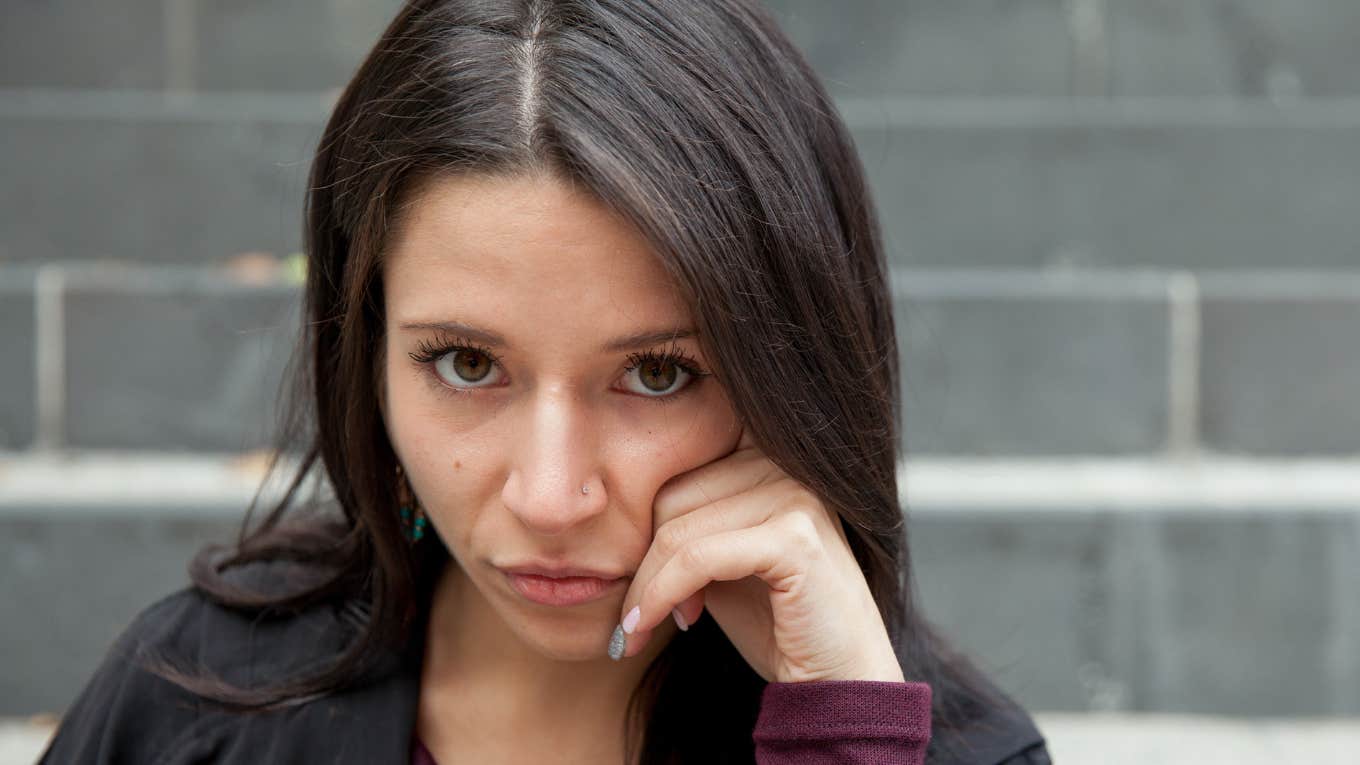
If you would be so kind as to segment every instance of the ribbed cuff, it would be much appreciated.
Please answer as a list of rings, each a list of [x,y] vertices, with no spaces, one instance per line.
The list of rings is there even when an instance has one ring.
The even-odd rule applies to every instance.
[[[930,739],[932,691],[928,683],[854,680],[792,683],[771,682],[763,689],[761,705],[753,736],[757,742],[783,742],[817,739],[855,738],[859,739],[886,738],[928,743]]]

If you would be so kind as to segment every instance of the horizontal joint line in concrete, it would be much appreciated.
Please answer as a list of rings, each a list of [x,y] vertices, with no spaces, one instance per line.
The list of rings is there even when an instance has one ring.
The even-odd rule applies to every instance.
[[[1272,460],[1218,456],[1195,460],[1070,458],[1050,460],[914,458],[899,464],[899,489],[908,512],[986,509],[1018,512],[1055,510],[1290,511],[1316,510],[1360,512],[1360,455],[1346,459]],[[188,455],[177,453],[90,452],[12,453],[0,455],[0,514],[36,506],[134,506],[177,507],[196,504],[227,505],[248,501],[265,478],[259,462],[232,455]],[[298,463],[286,460],[261,493],[264,498],[279,496]]]
[[[906,299],[1123,299],[1165,303],[1174,280],[1190,272],[1172,269],[1065,268],[1061,269],[975,268],[939,268],[890,265],[889,280],[893,296]],[[34,288],[33,276],[39,268],[61,273],[67,290],[96,289],[141,294],[171,293],[186,290],[205,292],[301,293],[302,285],[285,276],[259,278],[239,275],[227,267],[86,260],[60,260],[42,264],[0,263],[0,293],[28,292]],[[1255,269],[1238,271],[1193,271],[1200,295],[1203,299],[1236,298],[1263,300],[1334,299],[1360,301],[1360,270]]]
[[[1064,98],[866,97],[837,100],[837,109],[847,124],[856,129],[913,128],[977,128],[982,129],[1039,128],[1226,127],[1244,128],[1275,127],[1331,128],[1360,128],[1360,98],[1304,99],[1277,102],[1263,99],[1207,98],[1118,98],[1082,97]]]
[[[248,91],[211,93],[172,90],[23,88],[0,89],[0,118],[91,120],[113,120],[138,122],[176,121],[199,122],[258,122],[319,124],[324,122],[333,106],[336,91],[310,91],[289,93]]]
[[[953,269],[909,266],[890,266],[890,280],[894,296],[907,298],[920,297],[1085,299],[1110,297],[1165,302],[1175,280],[1187,273],[1182,269],[1135,268],[1131,269],[1101,268],[1044,269],[986,268]],[[1192,273],[1202,297],[1233,297],[1289,299],[1315,297],[1360,299],[1360,270],[1249,269],[1237,271],[1197,271]]]
[[[1360,97],[1285,100],[1183,97],[1140,98],[1069,97],[1065,98],[887,96],[838,98],[833,104],[851,128],[975,127],[982,128],[1035,127],[1271,127],[1351,128],[1360,126]],[[176,89],[90,89],[33,87],[29,88],[0,88],[0,117],[43,119],[108,119],[134,121],[178,120],[220,122],[246,121],[292,123],[323,123],[333,107],[340,88],[291,92],[263,91],[207,91]]]
[[[890,267],[890,278],[893,296],[905,298],[923,297],[946,298],[1060,298],[1083,299],[1114,297],[1164,302],[1167,296],[1167,283],[1172,271],[1140,270],[1060,270],[989,268],[967,269],[942,269],[911,267]]]
[[[127,292],[137,294],[175,292],[185,290],[205,292],[240,292],[284,294],[301,291],[301,285],[282,275],[273,279],[242,276],[230,268],[219,265],[147,264],[127,261],[71,260],[55,260],[34,268],[28,265],[0,265],[0,284],[13,283],[15,289],[27,288],[27,278],[6,278],[6,272],[25,275],[38,269],[61,273],[67,290],[92,289]]]
[[[1184,460],[1145,458],[1106,459],[1077,457],[1042,460],[1025,459],[915,458],[898,467],[899,489],[908,512],[953,512],[966,509],[1001,511],[1100,511],[1287,512],[1310,511],[1360,513],[1360,454],[1350,458],[1279,460],[1226,456],[1208,456]]]

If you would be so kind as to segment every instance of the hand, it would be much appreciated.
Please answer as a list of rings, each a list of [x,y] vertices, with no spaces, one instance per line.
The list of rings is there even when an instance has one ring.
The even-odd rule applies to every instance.
[[[688,625],[694,623],[706,608],[746,661],[767,681],[870,680],[904,682],[902,671],[868,584],[850,548],[840,518],[829,511],[817,496],[783,472],[761,452],[745,429],[733,453],[670,479],[659,491],[654,502],[654,539],[624,597],[624,631],[629,632],[624,657],[636,656],[650,640],[651,632],[676,609]],[[628,616],[638,606],[635,625]]]

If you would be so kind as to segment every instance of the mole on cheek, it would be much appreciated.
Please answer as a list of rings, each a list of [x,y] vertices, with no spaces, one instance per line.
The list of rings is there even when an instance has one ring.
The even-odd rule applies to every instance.
[[[458,469],[461,468],[461,462],[457,460],[455,460],[454,467],[454,469]]]

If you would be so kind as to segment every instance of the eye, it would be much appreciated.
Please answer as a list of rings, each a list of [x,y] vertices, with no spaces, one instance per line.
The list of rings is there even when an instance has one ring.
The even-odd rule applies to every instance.
[[[487,354],[472,348],[460,348],[444,355],[435,361],[434,366],[437,373],[452,384],[462,383],[466,387],[483,387],[478,384],[485,380],[491,372],[494,361]]]
[[[421,341],[416,352],[407,355],[432,374],[431,383],[445,390],[466,391],[495,386],[501,379],[494,370],[501,362],[490,349],[478,346],[462,339],[440,339],[434,342]],[[628,391],[664,404],[691,388],[697,379],[708,376],[694,360],[674,346],[664,351],[656,350],[628,355],[630,365],[625,368],[625,387]]]
[[[629,391],[651,398],[666,400],[691,387],[694,380],[706,376],[695,361],[681,352],[678,348],[673,347],[665,352],[650,351],[642,354],[633,354],[628,357],[631,363],[625,370]],[[631,384],[636,379],[637,387]]]
[[[492,386],[499,378],[492,375],[492,368],[498,364],[498,360],[488,349],[470,345],[446,342],[435,344],[422,342],[417,352],[409,355],[417,363],[428,365],[433,369],[435,374],[449,386],[456,388],[479,388]]]

